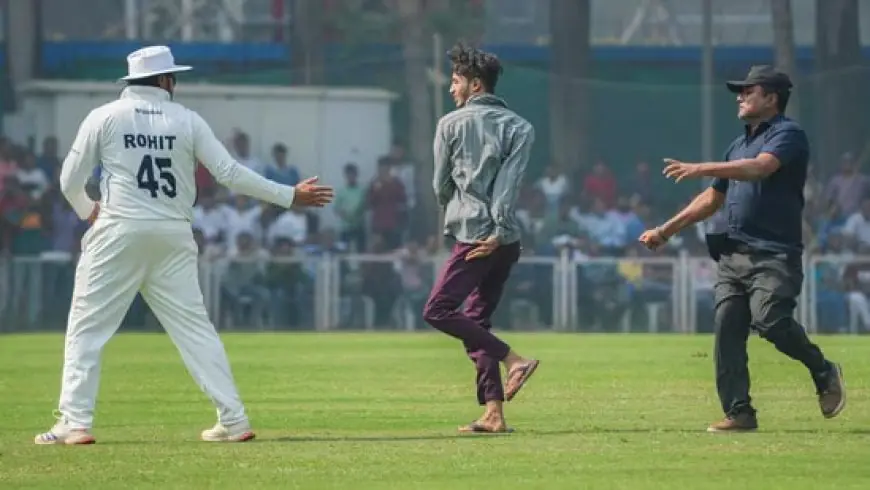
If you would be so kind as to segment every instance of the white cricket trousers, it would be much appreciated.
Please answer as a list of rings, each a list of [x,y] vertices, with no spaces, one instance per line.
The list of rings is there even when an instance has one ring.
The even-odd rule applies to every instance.
[[[95,403],[99,385],[101,354],[103,347],[118,329],[137,292],[141,294],[179,351],[188,370],[200,387],[217,407],[219,421],[226,426],[247,420],[244,407],[236,388],[224,347],[207,314],[198,280],[197,249],[190,223],[183,221],[138,221],[99,218],[82,239],[82,254],[76,270],[73,296],[68,321],[59,410],[71,428],[92,428]]]

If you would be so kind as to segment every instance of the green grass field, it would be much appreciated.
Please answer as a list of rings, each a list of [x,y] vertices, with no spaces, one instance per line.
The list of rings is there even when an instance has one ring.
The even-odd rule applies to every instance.
[[[224,335],[235,373],[259,439],[249,444],[207,444],[198,441],[198,432],[214,423],[214,411],[187,374],[172,344],[166,336],[125,334],[115,337],[106,348],[95,432],[98,445],[78,447],[36,447],[32,436],[50,427],[58,393],[63,341],[60,335],[0,336],[0,489],[40,488],[127,489],[138,488],[208,489],[217,488],[455,489],[476,488],[571,489],[867,489],[870,485],[870,412],[867,408],[870,373],[870,338],[824,337],[817,339],[830,357],[843,362],[849,393],[849,406],[839,418],[825,421],[819,414],[810,381],[803,368],[755,337],[750,351],[761,430],[756,434],[712,435],[703,431],[708,423],[721,416],[714,396],[710,336],[506,334],[518,351],[541,358],[542,367],[516,400],[507,405],[508,421],[518,432],[505,436],[459,436],[454,430],[480,414],[474,400],[473,369],[457,341],[435,334]]]

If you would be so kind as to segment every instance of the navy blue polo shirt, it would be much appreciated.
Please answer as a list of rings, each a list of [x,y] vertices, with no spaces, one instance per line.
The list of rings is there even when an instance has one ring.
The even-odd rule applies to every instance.
[[[726,152],[725,162],[757,157],[760,153],[770,153],[780,161],[781,167],[764,179],[755,181],[741,181],[722,179],[715,179],[711,186],[717,191],[726,194],[725,205],[711,223],[711,233],[726,233],[728,238],[744,243],[754,249],[779,253],[801,253],[803,249],[802,238],[802,216],[804,204],[804,189],[810,152],[806,134],[796,122],[786,117],[779,115],[759,126],[752,135],[747,125],[743,135],[734,140]]]

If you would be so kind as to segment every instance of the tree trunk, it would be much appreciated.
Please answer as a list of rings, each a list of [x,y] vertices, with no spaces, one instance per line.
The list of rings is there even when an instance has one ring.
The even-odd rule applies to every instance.
[[[551,56],[549,74],[549,139],[551,160],[550,164],[555,164],[567,171],[570,167],[566,158],[565,147],[567,103],[565,85],[563,81],[565,76],[565,64],[571,49],[566,40],[568,26],[563,21],[561,15],[563,0],[550,0],[549,6],[550,50]]]
[[[430,37],[425,20],[425,12],[422,0],[395,0],[394,5],[399,14],[407,96],[410,110],[409,152],[417,166],[415,170],[417,203],[417,209],[413,210],[412,231],[416,235],[428,236],[436,232],[441,234],[436,221],[438,212],[431,187],[433,175],[432,138],[434,133],[433,108],[430,95],[430,83],[428,73],[430,61]]]
[[[591,9],[589,0],[550,0],[551,51],[550,104],[550,138],[552,161],[560,166],[568,173],[573,175],[578,168],[588,166],[589,153],[588,134],[589,129],[588,118],[589,109],[587,80],[590,72],[590,27]]]
[[[293,9],[291,16],[292,29],[289,38],[291,50],[292,78],[294,83],[300,85],[319,85],[323,83],[325,58],[324,49],[325,44],[324,33],[325,26],[324,17],[324,9],[322,0],[296,0],[292,3]]]
[[[797,87],[799,74],[798,74],[795,57],[794,28],[791,0],[771,0],[772,20],[774,36],[774,47],[776,64],[778,69],[788,74]],[[792,93],[787,111],[787,115],[794,118],[799,118],[800,113],[798,101],[798,89]]]
[[[858,0],[817,0],[816,81],[819,145],[820,149],[818,161],[824,166],[834,167],[841,153],[848,151],[858,152],[862,143],[862,135],[866,135],[868,124],[866,111],[854,110],[859,107],[866,107],[867,102],[863,85],[867,83],[866,76],[859,70],[854,69],[862,64],[859,27]]]

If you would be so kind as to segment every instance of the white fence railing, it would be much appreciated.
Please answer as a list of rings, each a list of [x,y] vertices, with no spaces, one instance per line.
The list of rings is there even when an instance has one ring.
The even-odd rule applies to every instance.
[[[420,312],[444,258],[428,256],[413,259],[389,255],[337,255],[316,257],[274,257],[255,260],[203,260],[200,269],[200,283],[211,318],[220,329],[285,330],[391,329],[410,330],[424,328]],[[524,256],[514,270],[493,323],[499,328],[569,331],[636,331],[688,333],[712,331],[716,266],[710,259],[686,256],[647,258],[573,258],[565,254],[558,257]],[[74,261],[66,255],[50,255],[39,257],[0,259],[0,331],[59,329],[65,324],[72,287]],[[804,288],[794,315],[811,331],[826,333],[859,332],[870,328],[870,257],[818,256],[805,260]],[[139,299],[125,322],[132,328],[158,328]]]

